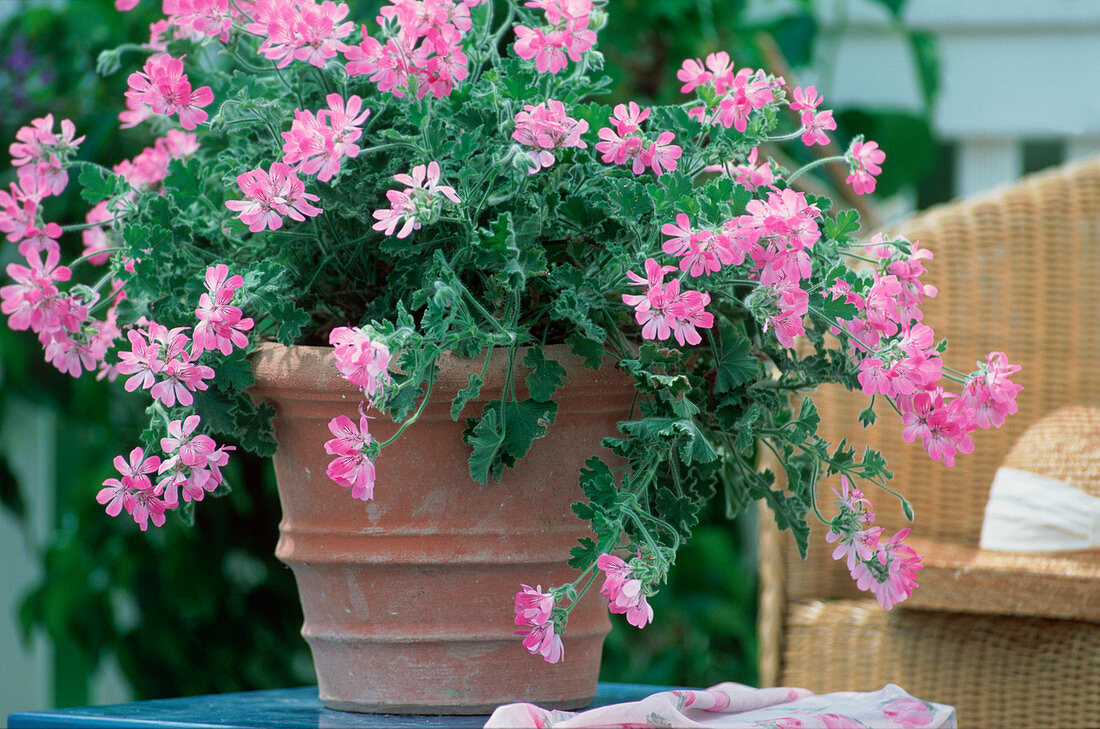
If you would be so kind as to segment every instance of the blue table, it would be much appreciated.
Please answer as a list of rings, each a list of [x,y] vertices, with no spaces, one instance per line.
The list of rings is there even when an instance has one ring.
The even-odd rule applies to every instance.
[[[324,708],[319,699],[316,687],[298,688],[148,701],[125,704],[18,713],[8,716],[8,726],[13,729],[213,729],[265,727],[295,729],[329,728],[334,729],[405,729],[437,727],[482,727],[488,716],[407,716],[360,714],[332,711]],[[637,700],[668,687],[610,683],[600,683],[592,707]]]

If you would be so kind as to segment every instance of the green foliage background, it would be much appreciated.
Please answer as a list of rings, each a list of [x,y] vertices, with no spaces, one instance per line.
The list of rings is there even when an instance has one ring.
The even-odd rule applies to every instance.
[[[238,453],[227,476],[235,488],[224,501],[198,509],[195,529],[172,519],[165,528],[141,535],[130,522],[106,518],[93,496],[102,480],[111,474],[111,457],[133,445],[143,426],[142,400],[122,396],[121,386],[68,378],[44,363],[36,339],[0,326],[0,420],[10,417],[15,403],[30,403],[57,413],[57,511],[52,539],[40,547],[45,577],[25,599],[18,617],[25,632],[45,631],[55,649],[55,705],[87,703],[87,676],[104,656],[114,655],[138,699],[302,685],[314,680],[308,650],[299,633],[301,614],[291,572],[272,557],[280,514],[269,463]],[[667,587],[651,601],[657,620],[640,633],[618,619],[605,648],[603,680],[706,686],[724,680],[756,682],[755,611],[756,593],[753,512],[730,524],[716,507],[683,550]],[[5,148],[19,126],[48,112],[73,120],[86,139],[79,156],[109,165],[138,153],[149,142],[140,129],[117,131],[126,73],[103,79],[94,74],[95,59],[101,50],[147,38],[147,25],[158,17],[159,3],[149,0],[132,13],[118,13],[110,0],[79,0],[57,4],[25,3],[0,26],[0,100],[0,140]],[[599,39],[615,84],[614,99],[678,103],[677,69],[681,59],[727,49],[737,65],[764,66],[764,45],[771,38],[795,70],[813,65],[820,33],[810,0],[785,4],[765,21],[747,22],[745,0],[610,0],[608,24]],[[879,109],[838,110],[840,143],[861,132],[881,142],[890,162],[879,184],[884,195],[918,183],[932,164],[932,139],[926,116]],[[899,28],[899,41],[908,43],[919,63],[929,108],[935,92],[935,54],[930,38]],[[25,516],[25,496],[0,452],[0,502],[16,516]],[[59,222],[82,222],[86,207],[71,188],[51,209]],[[351,18],[373,18],[378,2],[361,0],[352,4]],[[0,245],[0,267],[12,259],[15,246]],[[71,235],[65,253],[79,251],[79,236]],[[879,0],[898,16],[902,2]],[[0,184],[15,177],[4,167]]]

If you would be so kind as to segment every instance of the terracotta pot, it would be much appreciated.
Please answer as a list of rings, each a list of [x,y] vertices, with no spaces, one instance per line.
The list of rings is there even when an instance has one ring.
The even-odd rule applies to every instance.
[[[276,555],[294,571],[304,610],[303,634],[312,649],[322,700],[328,708],[365,712],[410,713],[487,713],[502,702],[525,701],[562,708],[583,708],[595,694],[603,640],[609,630],[606,602],[593,588],[569,617],[564,663],[551,665],[525,651],[514,633],[513,597],[523,583],[547,586],[571,581],[577,574],[564,565],[570,549],[589,530],[570,512],[570,504],[581,498],[577,473],[587,457],[601,452],[600,439],[617,433],[615,424],[628,416],[633,396],[630,378],[609,365],[594,373],[563,347],[548,347],[548,356],[566,366],[570,382],[558,394],[559,411],[547,437],[535,441],[529,455],[498,484],[478,485],[468,474],[468,448],[461,439],[465,418],[480,414],[483,403],[499,397],[507,358],[496,353],[479,399],[468,404],[457,423],[450,418],[450,399],[480,364],[454,357],[445,357],[431,400],[420,419],[378,457],[375,501],[363,504],[326,477],[328,420],[343,413],[357,422],[358,390],[338,376],[330,348],[262,344],[254,356],[255,394],[277,407],[275,467],[283,513]],[[372,435],[384,440],[397,430],[385,415],[371,422]],[[522,398],[525,371],[517,364],[516,384]]]

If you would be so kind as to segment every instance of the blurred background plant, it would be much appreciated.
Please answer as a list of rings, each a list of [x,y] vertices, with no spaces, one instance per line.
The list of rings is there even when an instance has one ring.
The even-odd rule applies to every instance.
[[[270,464],[242,455],[233,459],[232,494],[218,507],[200,510],[198,530],[178,522],[147,535],[121,520],[106,520],[93,496],[111,471],[111,457],[129,446],[144,417],[136,400],[114,397],[118,385],[68,378],[44,363],[37,341],[0,329],[0,497],[4,545],[15,540],[29,566],[6,592],[24,639],[46,636],[45,672],[50,685],[0,711],[84,704],[104,699],[149,698],[293,686],[313,681],[308,649],[299,634],[301,614],[290,571],[273,558],[279,514]],[[755,611],[756,597],[755,533],[752,514],[730,523],[720,511],[707,515],[665,588],[652,602],[658,620],[640,635],[617,621],[605,649],[603,680],[703,686],[727,680],[756,683]],[[26,1],[12,4],[0,28],[0,140],[12,140],[18,127],[47,113],[74,120],[79,133],[88,135],[79,156],[109,165],[138,153],[147,143],[139,131],[116,133],[126,73],[100,79],[94,65],[100,51],[147,38],[149,24],[160,17],[159,2],[149,0],[130,13],[117,13],[111,0]],[[615,82],[614,99],[680,103],[676,70],[683,59],[725,49],[739,66],[763,67],[804,84],[816,79],[828,102],[829,34],[819,21],[820,7],[813,0],[749,2],[745,0],[611,0],[599,44]],[[836,108],[841,143],[860,133],[879,141],[889,160],[879,181],[881,198],[916,190],[938,163],[929,120],[938,84],[935,45],[929,33],[907,30],[899,19],[905,0],[873,0],[893,17],[892,33],[913,57],[924,106],[917,112],[885,108]],[[115,665],[128,689],[94,692],[92,677],[103,662]],[[82,222],[87,207],[71,190],[53,207],[60,222]],[[811,160],[812,152],[797,144],[768,153],[793,167]],[[379,0],[350,0],[352,18],[374,18]],[[809,182],[838,195],[845,189],[826,173]],[[864,219],[881,220],[883,215],[859,199]],[[0,246],[0,267],[9,261],[15,246]],[[4,168],[0,181],[5,187],[15,173]],[[78,235],[61,243],[78,251]]]

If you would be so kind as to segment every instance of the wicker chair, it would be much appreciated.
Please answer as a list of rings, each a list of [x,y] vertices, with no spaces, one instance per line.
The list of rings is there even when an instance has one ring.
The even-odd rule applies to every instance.
[[[923,699],[955,705],[962,727],[1100,727],[1100,551],[1053,556],[987,552],[978,548],[984,509],[995,472],[1025,429],[1050,412],[1069,405],[1100,405],[1100,159],[1036,175],[982,196],[937,207],[899,226],[897,230],[935,252],[925,279],[939,288],[939,297],[925,303],[926,321],[950,343],[946,363],[964,371],[991,350],[1001,350],[1024,368],[1014,379],[1025,386],[1018,398],[1019,410],[1000,430],[976,432],[974,454],[959,456],[953,470],[930,461],[919,444],[904,443],[898,417],[882,411],[877,425],[864,430],[856,418],[868,398],[837,387],[816,393],[824,438],[870,445],[886,454],[897,487],[912,500],[916,514],[911,543],[927,557],[916,595],[889,613],[856,590],[843,565],[832,561],[820,529],[814,531],[807,560],[800,560],[788,535],[777,533],[769,517],[761,518],[761,667],[763,684],[801,686],[820,692],[876,689],[891,681]],[[875,499],[879,521],[890,533],[906,524],[895,501],[881,491]],[[831,501],[827,483],[819,485],[821,505]]]

